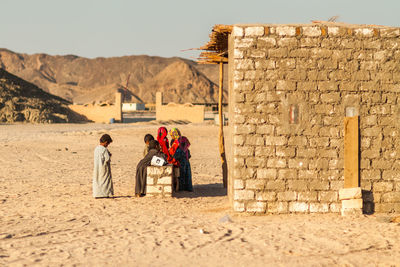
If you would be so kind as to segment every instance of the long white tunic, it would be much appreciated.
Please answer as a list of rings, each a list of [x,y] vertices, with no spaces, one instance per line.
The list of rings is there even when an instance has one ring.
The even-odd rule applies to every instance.
[[[93,197],[109,197],[114,195],[112,179],[110,164],[111,160],[109,151],[104,146],[98,145],[94,151],[94,160],[93,183]]]

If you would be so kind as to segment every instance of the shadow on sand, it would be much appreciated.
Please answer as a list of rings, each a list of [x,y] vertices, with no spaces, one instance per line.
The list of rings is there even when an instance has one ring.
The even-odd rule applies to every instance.
[[[213,197],[226,196],[227,194],[227,189],[223,187],[223,183],[216,183],[212,184],[208,184],[194,185],[194,192],[180,191],[174,193],[172,197],[181,198],[192,198],[209,197]]]

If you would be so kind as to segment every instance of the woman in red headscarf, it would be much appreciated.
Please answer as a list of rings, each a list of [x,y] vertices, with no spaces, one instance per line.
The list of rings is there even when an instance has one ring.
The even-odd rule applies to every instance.
[[[159,142],[161,149],[162,152],[166,155],[167,159],[168,163],[169,162],[173,159],[170,154],[169,151],[169,141],[167,135],[168,137],[168,132],[166,128],[167,127],[161,127],[158,129],[157,136],[157,141]]]

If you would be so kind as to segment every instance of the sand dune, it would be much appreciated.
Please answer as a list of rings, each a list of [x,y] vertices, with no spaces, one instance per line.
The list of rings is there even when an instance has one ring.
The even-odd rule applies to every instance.
[[[158,125],[115,124],[111,125],[85,124],[74,125],[59,124],[55,125],[0,125],[0,266],[40,265],[119,266],[200,266],[333,265],[359,266],[368,265],[400,265],[400,223],[388,223],[393,215],[386,214],[356,217],[341,217],[336,214],[314,215],[281,215],[252,217],[234,214],[230,211],[227,198],[221,184],[217,140],[218,127],[211,125],[178,125],[182,132],[191,139],[193,156],[191,160],[195,189],[195,193],[182,193],[171,199],[151,198],[133,198],[135,167],[142,153],[144,133],[157,131]],[[110,133],[115,142],[109,147],[113,155],[112,168],[116,198],[95,200],[91,196],[91,179],[93,150],[100,135],[105,132]],[[231,222],[220,222],[228,214]]]

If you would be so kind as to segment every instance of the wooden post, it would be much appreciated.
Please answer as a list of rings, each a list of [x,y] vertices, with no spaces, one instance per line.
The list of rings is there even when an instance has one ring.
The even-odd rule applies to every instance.
[[[222,108],[223,90],[223,62],[220,62],[219,65],[219,104],[218,102],[219,108],[219,127],[220,125],[219,132],[219,147],[222,165],[223,183],[224,188],[227,188],[227,172],[228,174],[227,168],[227,164],[225,152],[224,139],[223,127],[224,125]]]
[[[345,117],[344,120],[344,188],[350,188],[359,187],[359,119],[358,115],[353,117]]]

